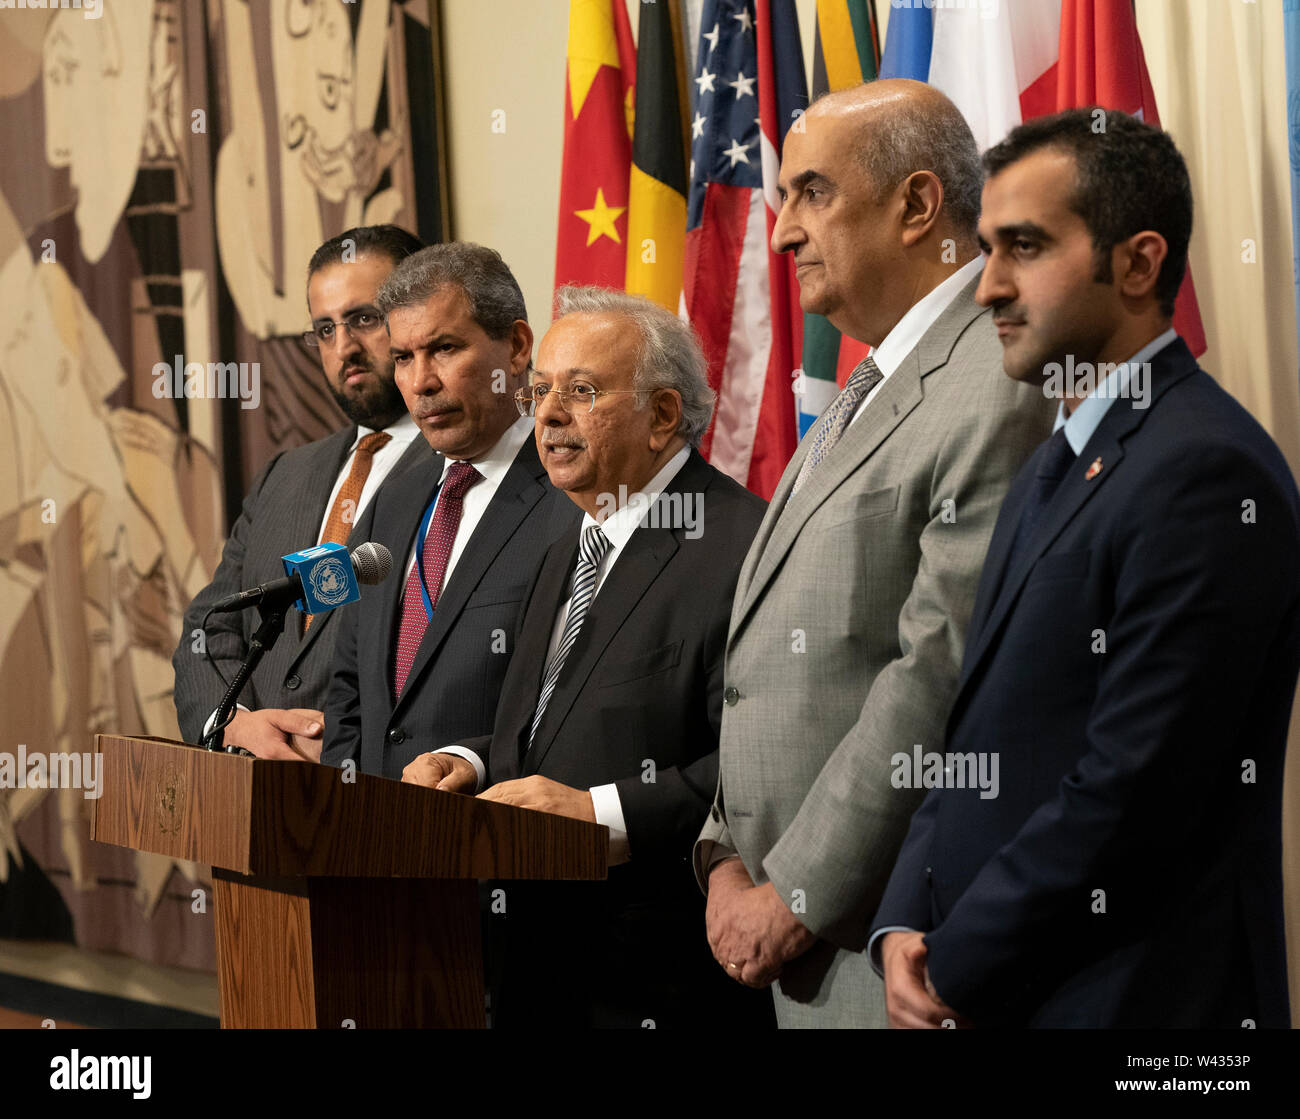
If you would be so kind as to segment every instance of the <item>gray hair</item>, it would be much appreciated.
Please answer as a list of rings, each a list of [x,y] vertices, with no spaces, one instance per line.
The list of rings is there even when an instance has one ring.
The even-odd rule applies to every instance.
[[[555,318],[574,313],[617,314],[631,319],[641,331],[642,341],[634,374],[634,387],[645,390],[667,388],[675,390],[681,398],[682,413],[678,431],[690,445],[697,447],[711,421],[716,395],[708,383],[707,363],[693,328],[678,316],[646,298],[610,289],[592,286],[564,286],[555,295]]]
[[[463,292],[473,319],[492,340],[509,338],[515,320],[527,321],[525,302],[518,283],[498,252],[471,242],[447,242],[429,246],[401,260],[382,284],[376,298],[376,307],[386,316],[395,309],[423,304],[447,284],[455,285]]]
[[[943,187],[942,210],[955,233],[974,239],[979,217],[984,176],[979,149],[969,124],[955,104],[938,90],[931,89],[926,96],[902,98],[888,102],[859,146],[859,164],[876,189],[879,202],[904,179],[919,170],[933,171]]]

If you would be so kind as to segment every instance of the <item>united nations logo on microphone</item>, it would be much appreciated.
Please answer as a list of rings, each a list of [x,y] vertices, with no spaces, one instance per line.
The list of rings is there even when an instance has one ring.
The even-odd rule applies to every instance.
[[[322,601],[331,606],[341,605],[348,600],[349,589],[348,574],[351,569],[351,564],[330,556],[311,569],[310,575],[312,591]]]
[[[302,613],[317,614],[360,599],[359,586],[349,553],[344,545],[331,543],[316,546],[282,557],[286,574],[300,576],[303,597],[295,604]]]

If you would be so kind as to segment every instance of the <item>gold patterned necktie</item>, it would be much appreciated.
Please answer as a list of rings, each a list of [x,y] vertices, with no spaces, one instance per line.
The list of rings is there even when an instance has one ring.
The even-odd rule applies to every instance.
[[[356,519],[360,497],[372,467],[374,454],[391,440],[391,435],[383,431],[369,433],[361,439],[356,449],[350,470],[335,499],[319,543],[346,543]],[[303,624],[304,635],[311,626],[313,615],[306,615]]]

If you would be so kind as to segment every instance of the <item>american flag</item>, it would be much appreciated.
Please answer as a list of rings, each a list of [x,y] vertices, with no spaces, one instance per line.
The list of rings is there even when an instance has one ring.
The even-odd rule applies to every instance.
[[[779,203],[776,191],[781,147],[786,134],[808,101],[794,0],[704,0],[694,85],[683,309],[702,339],[718,401],[713,423],[700,448],[713,464],[765,498],[770,496],[798,442],[795,400],[802,325],[792,258],[771,254],[769,241]]]

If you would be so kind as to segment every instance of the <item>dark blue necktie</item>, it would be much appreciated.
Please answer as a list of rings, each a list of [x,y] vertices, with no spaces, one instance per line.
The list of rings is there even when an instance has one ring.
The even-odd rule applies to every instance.
[[[1047,442],[1036,471],[1033,485],[1023,504],[1015,535],[1004,572],[1004,578],[1010,575],[1032,541],[1034,531],[1042,519],[1043,514],[1076,456],[1069,443],[1062,426]]]

